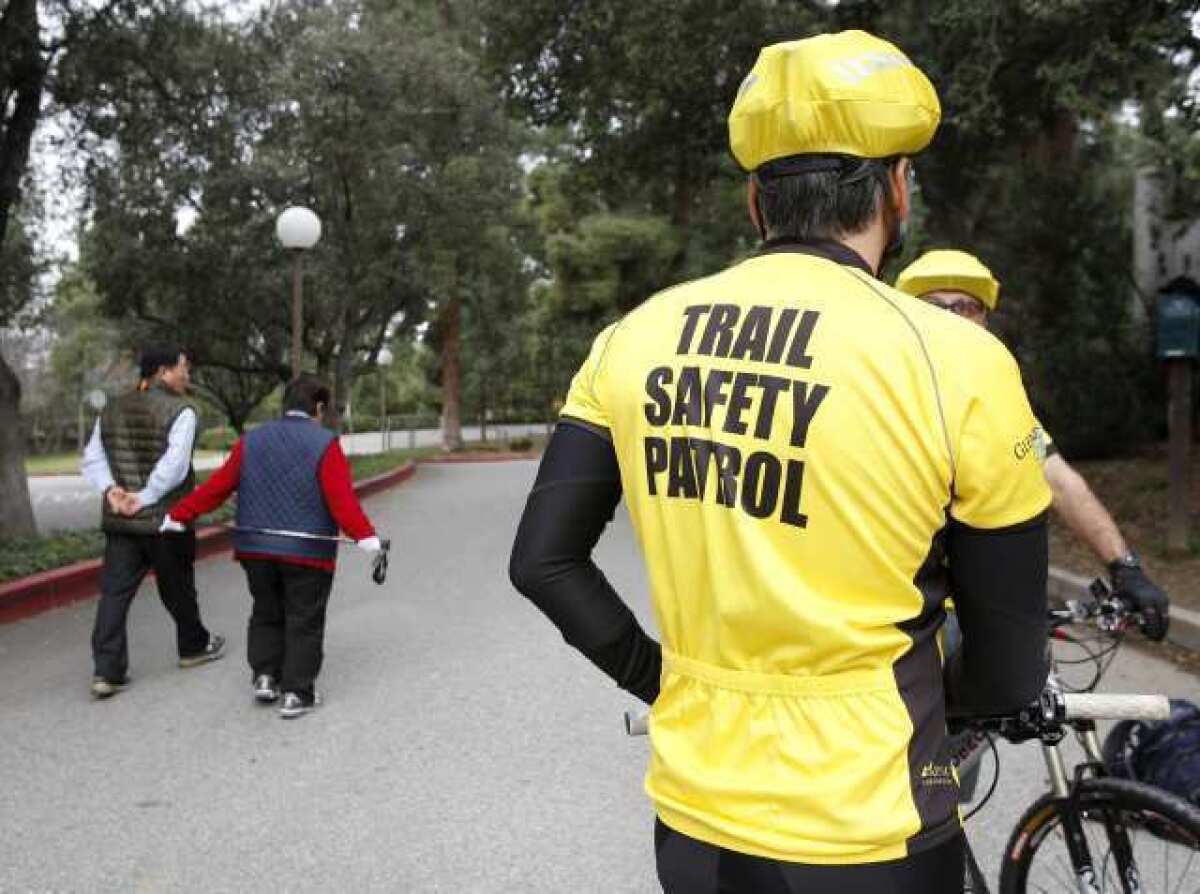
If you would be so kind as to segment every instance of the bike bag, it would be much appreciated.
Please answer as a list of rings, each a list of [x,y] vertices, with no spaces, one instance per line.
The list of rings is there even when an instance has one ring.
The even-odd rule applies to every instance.
[[[1185,699],[1171,699],[1171,715],[1167,720],[1150,722],[1125,720],[1117,724],[1106,737],[1103,748],[1103,757],[1109,772],[1115,776],[1137,780],[1169,791],[1200,807],[1200,706]]]

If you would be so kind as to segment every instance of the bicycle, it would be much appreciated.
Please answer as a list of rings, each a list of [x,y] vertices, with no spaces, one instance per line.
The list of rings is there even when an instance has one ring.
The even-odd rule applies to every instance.
[[[1162,879],[1162,891],[1200,892],[1200,810],[1174,794],[1140,782],[1113,778],[1107,773],[1095,719],[1166,719],[1170,706],[1164,696],[1091,695],[1068,691],[1061,678],[1062,656],[1054,658],[1051,673],[1040,702],[1013,716],[971,719],[965,727],[985,737],[996,759],[996,774],[984,799],[963,819],[968,822],[987,802],[999,781],[999,757],[992,735],[998,735],[1013,743],[1039,740],[1050,781],[1050,790],[1034,801],[1019,818],[1003,852],[999,881],[1001,894],[1018,894],[1025,891],[1142,892],[1144,878]],[[1091,584],[1092,602],[1074,600],[1048,612],[1051,641],[1081,644],[1088,657],[1067,664],[1095,662],[1093,678],[1075,689],[1093,690],[1108,669],[1127,630],[1140,622],[1136,612],[1098,579]],[[1086,756],[1069,774],[1060,745],[1070,729]],[[986,892],[989,888],[968,844],[966,891]],[[1100,633],[1091,639],[1063,632],[1067,625],[1090,625]],[[1089,644],[1104,643],[1094,651]]]
[[[999,778],[999,753],[995,746],[996,735],[1014,743],[1039,740],[1050,778],[1050,789],[1024,811],[1009,837],[1002,859],[999,881],[1000,894],[1071,891],[1081,894],[1139,894],[1149,890],[1178,894],[1200,893],[1200,810],[1178,796],[1143,783],[1108,777],[1094,721],[1101,719],[1166,719],[1170,709],[1165,695],[1119,695],[1066,692],[1052,670],[1040,700],[1016,713],[963,720],[962,727],[976,733],[989,745],[996,762],[996,775],[982,802],[963,819],[968,821],[993,795]],[[1137,617],[1121,600],[1106,595],[1092,603],[1074,603],[1050,612],[1052,630],[1066,624],[1092,622],[1111,631],[1125,630]],[[965,891],[984,894],[990,889],[968,842],[966,849]],[[1075,734],[1087,758],[1069,772],[1059,746],[1070,730]],[[647,734],[650,720],[648,713],[625,712],[626,734]]]

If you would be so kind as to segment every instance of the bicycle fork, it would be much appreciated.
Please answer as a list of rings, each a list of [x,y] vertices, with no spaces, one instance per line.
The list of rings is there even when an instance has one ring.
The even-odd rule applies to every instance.
[[[1074,782],[1069,782],[1058,741],[1040,743],[1054,796],[1064,803],[1064,807],[1060,813],[1065,843],[1071,860],[1079,894],[1101,894],[1083,825],[1083,816],[1075,796],[1084,773],[1091,769],[1103,772],[1103,761],[1100,743],[1093,724],[1089,724],[1087,728],[1078,732],[1077,737],[1087,757],[1087,762],[1077,767]],[[1138,871],[1134,861],[1127,828],[1119,812],[1105,810],[1103,814],[1104,824],[1118,870],[1124,894],[1140,894],[1142,888]]]

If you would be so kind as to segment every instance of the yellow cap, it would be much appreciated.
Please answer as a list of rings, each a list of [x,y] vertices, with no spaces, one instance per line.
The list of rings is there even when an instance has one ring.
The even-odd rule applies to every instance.
[[[731,151],[743,168],[752,171],[772,160],[800,154],[833,153],[873,159],[915,154],[928,146],[938,125],[941,112],[937,94],[927,77],[894,45],[862,31],[848,31],[771,45],[761,50],[753,69],[741,85],[728,119]]]
[[[925,253],[902,271],[896,280],[895,288],[908,294],[919,297],[930,292],[948,290],[964,292],[978,299],[990,310],[994,310],[997,304],[1000,285],[989,269],[973,255],[959,250],[934,250]]]

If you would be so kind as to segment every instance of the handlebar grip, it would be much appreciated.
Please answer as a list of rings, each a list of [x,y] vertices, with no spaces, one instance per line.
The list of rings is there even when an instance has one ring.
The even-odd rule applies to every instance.
[[[649,730],[649,711],[643,711],[627,710],[624,714],[625,727],[627,735],[632,736],[644,736],[648,734]]]
[[[1164,720],[1170,716],[1170,705],[1167,696],[1158,695],[1072,693],[1063,693],[1061,697],[1064,711],[1065,719],[1111,719]]]

